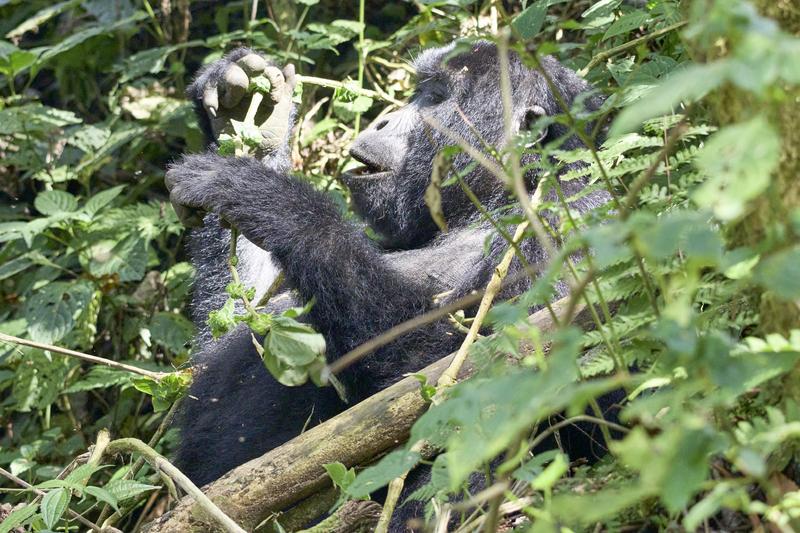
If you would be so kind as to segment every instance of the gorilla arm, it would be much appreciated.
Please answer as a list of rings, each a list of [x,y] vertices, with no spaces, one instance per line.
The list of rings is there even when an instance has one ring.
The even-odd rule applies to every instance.
[[[224,158],[214,154],[185,156],[167,172],[167,181],[174,197],[183,204],[217,213],[236,226],[249,241],[270,252],[280,264],[292,286],[297,289],[304,300],[317,299],[310,313],[310,321],[327,337],[329,355],[339,355],[387,329],[430,308],[434,290],[428,285],[404,276],[389,265],[385,257],[359,228],[345,221],[329,199],[308,185],[287,175],[268,168],[252,158]],[[376,387],[385,384],[381,377],[402,375],[403,362],[395,360],[384,370],[378,358],[371,358],[370,371],[376,371]],[[420,346],[405,353],[422,351],[440,355],[450,347]],[[428,335],[419,331],[413,335],[423,346]],[[421,368],[423,361],[410,361],[411,371]]]

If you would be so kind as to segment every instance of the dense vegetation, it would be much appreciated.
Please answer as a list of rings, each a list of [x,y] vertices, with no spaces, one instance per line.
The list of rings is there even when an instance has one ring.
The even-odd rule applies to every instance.
[[[460,513],[466,521],[461,530],[611,530],[647,528],[792,531],[800,526],[800,365],[800,133],[800,12],[793,1],[671,0],[642,2],[533,0],[517,3],[461,0],[347,4],[322,0],[229,2],[121,0],[0,0],[0,278],[0,333],[52,346],[49,350],[8,340],[0,345],[0,475],[0,532],[86,530],[93,523],[135,532],[174,503],[175,485],[118,443],[119,455],[86,454],[99,437],[142,439],[168,458],[179,436],[167,429],[172,406],[192,376],[185,370],[194,329],[184,312],[193,273],[182,248],[183,229],[166,198],[163,168],[180,152],[201,150],[201,135],[183,91],[197,67],[242,42],[295,66],[301,74],[346,83],[304,84],[293,146],[294,170],[347,205],[349,195],[338,179],[349,163],[345,150],[355,133],[386,104],[397,105],[409,96],[413,75],[407,62],[419,49],[464,36],[507,41],[532,65],[549,53],[582,74],[609,98],[599,115],[610,119],[608,139],[596,144],[584,131],[589,117],[565,108],[558,120],[586,137],[587,149],[567,154],[520,139],[494,154],[513,183],[513,161],[521,150],[539,150],[552,169],[539,187],[550,191],[563,161],[585,160],[596,186],[612,192],[613,203],[579,218],[567,210],[567,198],[535,204],[529,218],[536,228],[547,212],[557,213],[560,225],[540,228],[565,243],[532,289],[513,301],[495,304],[483,323],[495,333],[479,338],[469,352],[478,374],[440,394],[425,383],[421,392],[438,400],[414,426],[408,444],[365,470],[327,465],[343,500],[365,496],[423,460],[417,444],[424,441],[445,451],[433,460],[433,481],[414,496],[427,502],[430,528]],[[600,425],[607,458],[590,467],[556,450],[532,454],[533,446],[558,426],[537,425],[563,412]],[[569,306],[588,305],[591,325],[584,331],[563,322],[546,335],[526,321],[529,309],[549,302],[553,278],[569,280]],[[626,429],[582,414],[602,393],[618,388],[628,392],[621,416]],[[476,495],[465,494],[468,475],[486,469],[491,488]],[[511,234],[524,219],[502,212],[485,213]],[[79,354],[88,353],[135,368],[98,364]],[[452,318],[462,330],[476,325],[463,315]],[[459,187],[458,176],[447,176],[440,186]],[[499,456],[501,465],[493,475],[485,467]],[[466,496],[470,504],[448,503],[452,495]],[[55,346],[81,352],[65,356]],[[541,238],[529,229],[522,238]]]

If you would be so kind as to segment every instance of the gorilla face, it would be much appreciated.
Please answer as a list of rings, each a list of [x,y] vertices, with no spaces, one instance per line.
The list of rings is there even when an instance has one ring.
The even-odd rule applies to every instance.
[[[484,55],[492,55],[491,63],[497,64],[496,49],[491,43],[477,43],[472,50],[447,59],[452,53],[454,45],[424,51],[414,62],[418,80],[413,96],[407,105],[376,120],[356,138],[350,150],[351,156],[364,165],[345,174],[345,183],[350,187],[355,210],[382,234],[390,247],[412,248],[423,244],[437,234],[438,230],[431,218],[424,202],[424,192],[430,179],[433,159],[442,148],[456,143],[425,122],[429,117],[468,140],[471,135],[465,125],[469,123],[483,137],[494,143],[498,142],[497,133],[502,131],[502,116],[491,111],[496,105],[485,109],[486,98],[497,98],[498,87],[478,88],[474,81],[486,76],[488,70]],[[478,116],[467,118],[476,104],[480,107]],[[455,216],[450,216],[448,224],[459,226]],[[460,200],[467,200],[459,191]],[[457,214],[451,209],[449,215]]]
[[[381,233],[389,247],[410,248],[420,246],[437,235],[438,231],[430,216],[424,201],[424,192],[430,180],[433,158],[444,147],[457,144],[445,131],[454,132],[457,136],[486,154],[488,146],[499,149],[506,143],[497,47],[486,41],[473,44],[470,50],[453,55],[454,45],[427,50],[414,62],[418,81],[413,97],[407,105],[376,120],[356,138],[350,150],[351,156],[364,165],[344,175],[345,183],[350,187],[355,210]],[[515,53],[509,55],[512,108],[512,134],[528,126],[542,115],[559,113],[560,109],[541,73],[526,67]],[[476,166],[464,179],[483,204],[490,208],[499,207],[505,199],[504,185],[484,168]],[[459,186],[442,189],[442,207],[450,228],[464,227],[473,220],[475,210]],[[544,58],[544,65],[569,104],[579,92],[587,90],[586,84],[552,58]],[[453,159],[453,169],[463,170],[473,161],[463,152]],[[445,128],[434,128],[425,119],[432,119]],[[535,181],[532,170],[527,177],[530,184]],[[538,141],[545,140],[549,132],[543,132]]]

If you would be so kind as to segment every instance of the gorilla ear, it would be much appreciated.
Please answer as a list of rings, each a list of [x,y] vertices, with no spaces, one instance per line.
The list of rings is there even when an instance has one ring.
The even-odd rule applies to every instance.
[[[520,131],[532,131],[536,123],[541,117],[546,116],[546,112],[544,108],[538,105],[533,105],[525,109],[519,127]],[[539,131],[539,135],[527,145],[530,146],[541,143],[548,135],[549,126],[546,126]]]

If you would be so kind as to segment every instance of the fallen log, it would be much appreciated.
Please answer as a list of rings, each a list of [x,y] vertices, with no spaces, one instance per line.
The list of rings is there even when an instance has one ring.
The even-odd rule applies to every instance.
[[[203,491],[223,512],[246,530],[252,531],[264,521],[330,487],[332,483],[322,465],[338,461],[349,467],[367,464],[379,456],[404,444],[409,436],[412,425],[429,407],[420,393],[420,382],[413,376],[402,380],[288,442],[232,470],[219,479],[203,487]],[[199,507],[192,498],[187,496],[180,500],[172,510],[146,526],[147,533],[205,533],[217,530],[216,522]],[[447,368],[453,358],[452,354],[420,370],[433,384]],[[554,330],[555,322],[547,309],[532,314],[529,321],[544,331]],[[557,316],[563,316],[568,306],[567,297],[551,305]],[[472,374],[473,368],[467,363],[457,377],[462,380]],[[586,322],[585,314],[580,307],[574,321]]]

